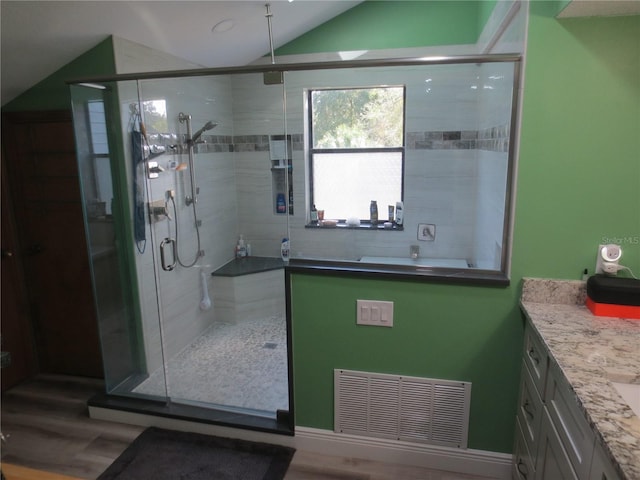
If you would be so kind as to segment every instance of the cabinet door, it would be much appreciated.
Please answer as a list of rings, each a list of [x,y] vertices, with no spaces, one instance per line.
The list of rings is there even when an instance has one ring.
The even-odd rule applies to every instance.
[[[565,450],[546,410],[543,411],[540,437],[540,441],[537,458],[536,469],[536,480],[579,480],[572,466],[568,456]]]
[[[547,379],[545,402],[549,415],[557,429],[558,434],[565,448],[572,465],[580,478],[587,478],[589,473],[595,440],[595,436],[578,404],[575,394],[570,387],[556,364],[552,363],[549,368]]]
[[[524,362],[530,373],[534,384],[541,398],[545,399],[545,394],[544,390],[546,381],[548,362],[548,357],[546,349],[543,345],[541,340],[529,322],[527,322],[525,332],[524,355]]]
[[[512,479],[517,480],[533,480],[535,474],[534,463],[534,459],[531,455],[523,434],[519,419],[516,419],[516,428],[514,450],[512,469]]]
[[[599,445],[595,448],[590,473],[589,480],[621,480],[621,477],[616,472],[610,461],[604,452],[603,448]]]
[[[519,400],[517,414],[517,418],[520,424],[524,438],[531,453],[535,458],[537,451],[538,440],[543,407],[541,399],[534,385],[533,380],[526,366],[526,362],[523,362]]]

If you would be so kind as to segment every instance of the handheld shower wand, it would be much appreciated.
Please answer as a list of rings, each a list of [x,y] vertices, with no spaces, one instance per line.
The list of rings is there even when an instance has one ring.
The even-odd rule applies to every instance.
[[[195,144],[200,137],[204,132],[212,129],[216,127],[218,123],[213,123],[212,121],[208,121],[205,125],[194,134],[193,135],[188,141],[189,143],[194,144]]]

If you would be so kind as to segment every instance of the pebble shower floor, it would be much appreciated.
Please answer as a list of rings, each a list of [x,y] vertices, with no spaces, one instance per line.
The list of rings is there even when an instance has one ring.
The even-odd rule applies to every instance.
[[[188,403],[199,402],[274,413],[279,409],[288,410],[288,386],[286,332],[284,316],[274,316],[267,318],[229,323],[215,324],[168,362],[169,396],[178,403],[182,399],[188,399]],[[134,393],[165,396],[163,369],[158,369],[146,380],[134,389]]]

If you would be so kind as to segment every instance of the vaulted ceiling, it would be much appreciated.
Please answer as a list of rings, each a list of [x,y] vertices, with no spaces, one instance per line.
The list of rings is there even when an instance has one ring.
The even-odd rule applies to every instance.
[[[0,5],[1,31],[1,100],[3,105],[111,35],[117,36],[165,52],[206,67],[234,66],[247,64],[270,52],[266,3],[270,3],[274,48],[282,45],[351,8],[361,2],[349,0],[278,0],[258,1],[241,0],[225,1],[205,0],[195,1],[59,1],[1,0]]]

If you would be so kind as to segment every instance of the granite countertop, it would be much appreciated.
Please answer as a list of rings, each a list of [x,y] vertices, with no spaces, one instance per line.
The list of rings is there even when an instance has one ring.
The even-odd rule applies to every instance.
[[[628,480],[640,480],[640,420],[618,394],[611,382],[640,383],[640,320],[629,320],[595,316],[584,305],[586,294],[586,282],[536,279],[524,278],[521,308],[546,344],[549,352],[573,389],[577,397],[577,402],[606,452]]]

